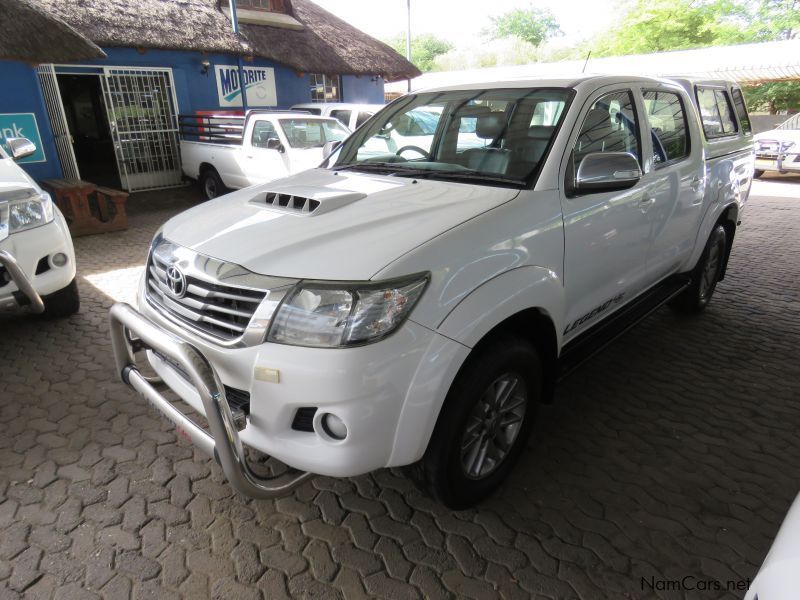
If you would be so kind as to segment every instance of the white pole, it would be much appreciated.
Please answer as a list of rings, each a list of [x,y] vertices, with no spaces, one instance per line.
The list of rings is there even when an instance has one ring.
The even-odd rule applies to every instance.
[[[406,57],[409,62],[411,61],[411,0],[407,0],[407,29],[406,52]],[[411,80],[409,78],[407,88],[408,92],[412,91],[411,90]]]

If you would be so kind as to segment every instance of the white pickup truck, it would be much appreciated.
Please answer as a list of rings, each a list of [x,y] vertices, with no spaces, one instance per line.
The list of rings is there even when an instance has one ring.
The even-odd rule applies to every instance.
[[[347,478],[385,467],[413,466],[408,471],[449,507],[462,508],[480,501],[499,486],[524,448],[540,403],[549,401],[556,381],[632,324],[667,302],[681,313],[704,310],[723,276],[751,184],[754,160],[752,137],[742,126],[747,113],[719,108],[737,124],[731,135],[706,139],[696,105],[701,83],[619,76],[578,76],[572,79],[524,80],[449,87],[407,95],[390,104],[344,142],[320,168],[232,194],[174,217],[154,237],[138,295],[138,309],[121,303],[111,309],[111,329],[118,375],[176,424],[178,430],[219,461],[234,488],[253,497],[281,495],[314,474]],[[416,144],[377,156],[370,144],[413,110],[436,115],[435,133]],[[272,456],[292,468],[274,478],[258,477],[246,461],[247,446]],[[209,432],[199,427],[160,392],[163,383],[208,419]],[[736,86],[714,82],[722,106]],[[142,359],[157,372],[161,384],[139,372]],[[463,133],[462,118],[475,124]]]
[[[80,301],[76,278],[75,256],[71,237],[65,219],[48,195],[14,161],[34,153],[36,146],[26,138],[7,138],[8,154],[0,145],[0,312],[30,312],[52,318],[71,315],[79,311]]]
[[[295,111],[282,112],[251,110],[244,116],[204,116],[192,115],[180,117],[182,167],[184,175],[199,182],[206,198],[211,199],[223,194],[229,189],[237,189],[263,183],[318,166],[323,161],[325,144],[340,142],[350,135],[350,131],[334,118],[317,116]]]

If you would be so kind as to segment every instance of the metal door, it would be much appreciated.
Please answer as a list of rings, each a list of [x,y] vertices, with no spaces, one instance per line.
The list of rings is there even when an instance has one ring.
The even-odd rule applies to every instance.
[[[130,191],[157,189],[182,185],[175,92],[171,69],[113,67],[103,69],[102,82],[111,133],[114,144],[122,188]]]
[[[65,113],[53,64],[43,64],[36,68],[38,77],[49,117],[59,160],[64,178],[80,179],[79,172],[66,119]]]

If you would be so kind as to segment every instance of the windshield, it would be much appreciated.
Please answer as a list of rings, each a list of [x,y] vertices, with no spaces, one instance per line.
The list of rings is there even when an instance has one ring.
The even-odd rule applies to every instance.
[[[361,129],[351,136],[331,158],[331,168],[381,172],[393,175],[458,180],[494,184],[523,184],[536,173],[547,152],[571,98],[571,89],[508,89],[474,90],[434,92],[406,96],[381,111]]]
[[[280,124],[290,146],[290,147],[304,149],[322,147],[328,141],[339,142],[347,138],[350,132],[334,119],[296,119],[281,119]]]

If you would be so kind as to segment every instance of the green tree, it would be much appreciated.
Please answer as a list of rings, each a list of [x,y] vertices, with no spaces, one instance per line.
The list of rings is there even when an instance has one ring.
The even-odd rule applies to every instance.
[[[494,39],[515,37],[537,47],[550,38],[561,33],[560,26],[551,12],[545,9],[537,9],[532,6],[526,9],[515,9],[500,16],[491,18],[492,26],[483,32]]]
[[[760,84],[760,85],[743,87],[746,102],[751,111],[765,111],[775,115],[779,111],[794,109],[800,107],[800,84],[791,81]]]
[[[435,60],[438,56],[445,54],[454,48],[449,41],[439,38],[432,34],[423,34],[418,36],[412,37],[411,50],[411,62],[423,72],[431,71],[433,69]],[[399,53],[404,56],[406,55],[406,36],[399,35],[386,42]]]

